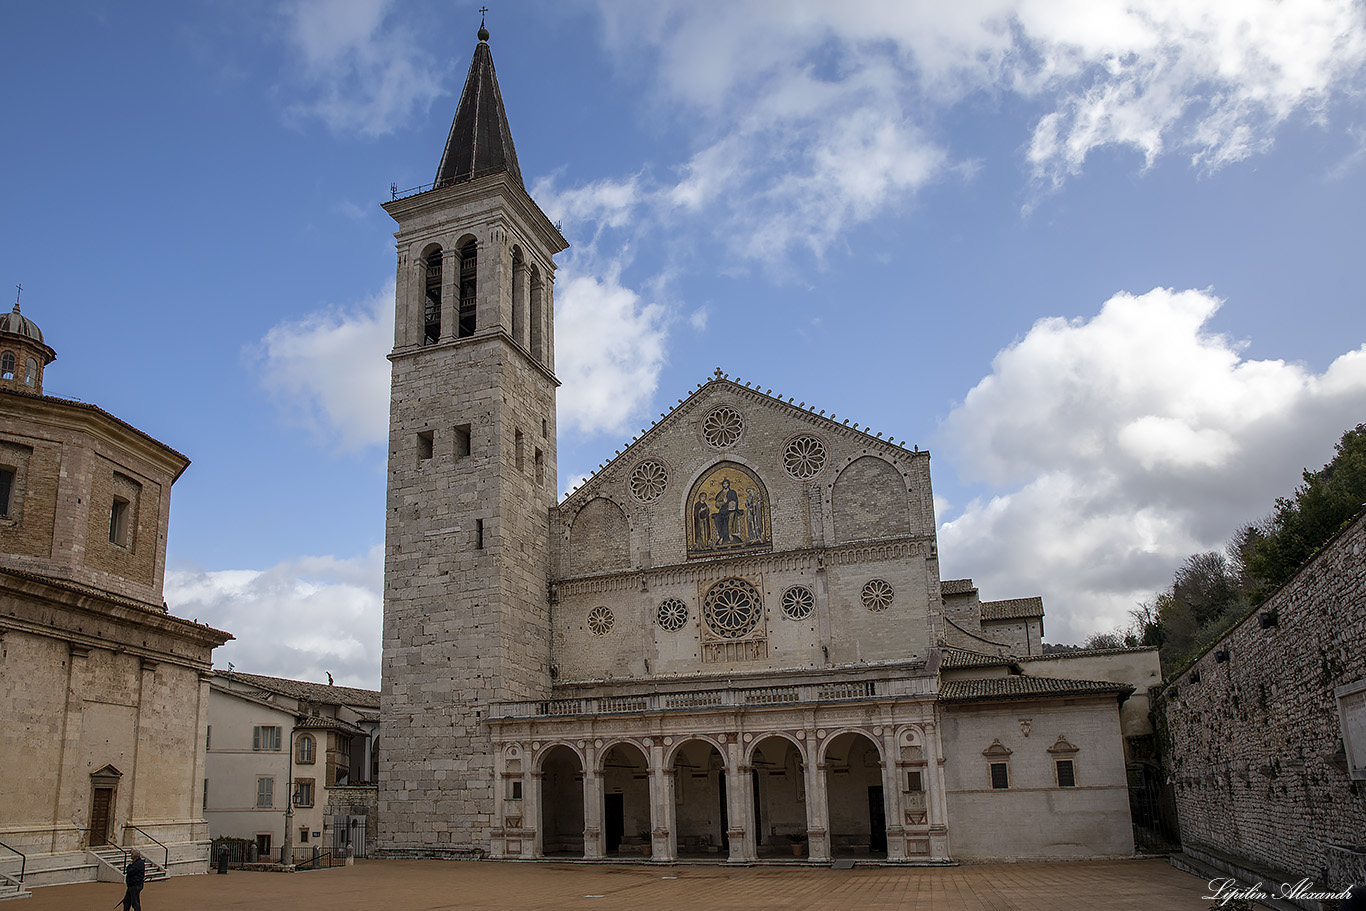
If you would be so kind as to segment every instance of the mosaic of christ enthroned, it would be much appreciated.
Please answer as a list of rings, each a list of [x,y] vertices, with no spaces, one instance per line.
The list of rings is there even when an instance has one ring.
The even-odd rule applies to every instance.
[[[692,488],[688,500],[688,515],[686,519],[688,557],[771,549],[772,539],[768,499],[764,486],[751,471],[733,462],[721,462],[702,475]]]

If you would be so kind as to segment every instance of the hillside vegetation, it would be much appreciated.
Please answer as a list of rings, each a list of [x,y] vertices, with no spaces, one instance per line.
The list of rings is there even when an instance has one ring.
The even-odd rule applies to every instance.
[[[1126,629],[1094,635],[1085,644],[1090,648],[1149,645],[1158,645],[1165,676],[1179,670],[1285,582],[1337,532],[1361,512],[1366,502],[1366,424],[1359,424],[1340,438],[1333,459],[1317,471],[1304,470],[1302,482],[1290,497],[1279,497],[1267,517],[1240,528],[1223,550],[1190,555],[1176,572],[1170,586],[1131,612],[1132,624]]]

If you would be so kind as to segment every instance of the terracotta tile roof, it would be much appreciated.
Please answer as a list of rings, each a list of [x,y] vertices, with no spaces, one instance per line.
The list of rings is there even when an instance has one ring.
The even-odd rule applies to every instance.
[[[1010,657],[995,656],[953,647],[942,647],[940,669],[997,666],[1007,666],[1014,663],[1015,659]]]
[[[941,594],[945,595],[960,594],[966,594],[976,590],[976,588],[971,579],[960,579],[956,580],[941,580]]]
[[[1041,617],[1045,616],[1041,597],[1033,597],[981,602],[981,621],[991,621]]]
[[[331,730],[338,730],[349,734],[362,735],[366,733],[364,729],[358,726],[337,718],[311,714],[298,719],[295,725],[296,729]]]
[[[1094,657],[1119,654],[1158,651],[1158,646],[1144,646],[1142,647],[1127,647],[1092,649],[1079,649],[1028,656],[1017,658],[1021,662],[1074,658]]]
[[[380,695],[378,691],[308,682],[261,675],[215,670],[215,676],[240,682],[249,686],[299,699],[321,704],[338,704],[361,708],[379,709]]]
[[[1129,685],[1103,681],[1067,680],[1053,678],[1014,675],[1006,677],[970,680],[942,681],[940,685],[940,702],[962,702],[1080,695],[1129,694],[1135,689]]]

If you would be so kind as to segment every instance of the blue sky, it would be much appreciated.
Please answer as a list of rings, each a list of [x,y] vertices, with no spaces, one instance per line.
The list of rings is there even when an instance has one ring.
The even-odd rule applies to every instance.
[[[987,599],[1043,594],[1049,641],[1073,641],[1119,624],[1192,551],[1220,547],[1240,524],[1259,518],[1366,413],[1366,343],[1361,214],[1366,197],[1366,16],[1362,4],[1328,0],[1150,3],[1109,0],[984,0],[968,3],[606,1],[506,3],[490,11],[491,45],[523,172],[533,195],[570,239],[556,279],[561,489],[569,488],[717,368],[932,451],[943,576],[976,578]],[[84,3],[3,5],[7,88],[0,97],[0,277],[57,351],[46,391],[97,403],[194,459],[174,492],[166,594],[173,610],[237,634],[216,660],[256,672],[377,686],[393,226],[378,203],[432,179],[475,42],[477,2]]]

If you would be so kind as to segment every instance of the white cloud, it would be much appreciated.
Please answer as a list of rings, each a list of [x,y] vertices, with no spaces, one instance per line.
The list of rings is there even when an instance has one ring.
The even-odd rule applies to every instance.
[[[387,440],[389,365],[386,356],[393,346],[394,288],[392,280],[383,291],[351,310],[328,309],[310,314],[298,321],[281,323],[268,331],[255,352],[261,381],[276,404],[288,418],[334,441],[340,450],[353,450]]]
[[[665,312],[663,305],[642,302],[638,293],[620,284],[618,268],[608,269],[602,277],[574,272],[572,266],[564,268],[556,284],[556,371],[563,384],[558,396],[559,427],[583,433],[622,432],[642,413],[652,398],[664,360]]]
[[[318,118],[335,131],[375,136],[390,132],[415,112],[422,112],[441,93],[444,75],[431,56],[422,50],[414,28],[400,21],[393,0],[294,0],[282,11],[288,23],[287,38],[296,52],[309,98],[291,107],[293,115]]]
[[[1279,360],[1243,360],[1240,345],[1205,328],[1222,302],[1207,291],[1154,290],[1144,295],[1116,294],[1091,320],[1044,319],[994,359],[992,373],[978,383],[942,424],[940,434],[967,479],[985,482],[994,492],[971,502],[939,531],[945,577],[973,576],[989,598],[1044,594],[1050,641],[1069,641],[1122,622],[1130,608],[1170,582],[1173,569],[1191,552],[1221,547],[1237,527],[1268,512],[1275,498],[1290,493],[1304,467],[1316,468],[1332,456],[1332,444],[1366,412],[1366,346],[1340,356],[1322,375]]]
[[[349,559],[330,557],[303,557],[263,570],[233,570],[211,571],[188,565],[167,569],[164,594],[172,612],[230,632],[237,638],[214,652],[214,665],[225,669],[230,660],[239,671],[322,682],[330,671],[338,684],[378,689],[382,614],[383,547],[376,546],[367,554]]]
[[[974,93],[1014,95],[1045,107],[1023,149],[1035,178],[1051,186],[1080,171],[1089,154],[1102,146],[1137,149],[1147,166],[1171,151],[1182,150],[1198,168],[1213,170],[1269,147],[1277,127],[1297,111],[1320,117],[1333,94],[1360,90],[1366,42],[1363,6],[1350,0],[1190,0],[1180,3],[1125,0],[988,0],[955,4],[871,0],[833,5],[823,0],[756,0],[743,4],[664,0],[649,4],[601,0],[608,42],[620,55],[651,54],[660,92],[681,105],[700,140],[672,193],[675,204],[692,209],[720,200],[742,213],[756,203],[796,202],[803,179],[867,178],[867,187],[831,188],[836,227],[866,217],[867,210],[896,204],[899,196],[937,175],[949,159],[924,133],[925,124]],[[781,178],[734,193],[758,165],[797,178],[787,185]],[[831,226],[808,222],[759,246],[759,252]]]

